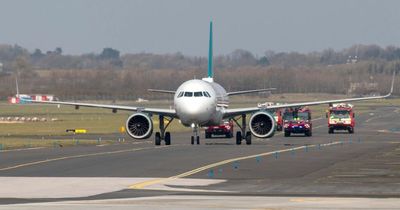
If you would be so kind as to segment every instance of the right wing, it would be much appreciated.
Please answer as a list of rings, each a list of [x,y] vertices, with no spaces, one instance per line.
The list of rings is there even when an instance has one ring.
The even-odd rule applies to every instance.
[[[54,101],[40,101],[30,100],[26,100],[24,101],[35,103],[45,104],[66,105],[75,106],[76,110],[77,109],[82,106],[83,107],[102,108],[114,110],[112,111],[115,112],[118,110],[130,111],[141,112],[145,113],[161,115],[176,118],[178,118],[174,109],[151,108],[139,107],[128,106],[116,105],[98,104],[86,103],[68,102]]]
[[[395,72],[393,74],[390,92],[386,95],[382,96],[372,96],[368,97],[350,98],[346,99],[326,100],[322,101],[304,102],[287,104],[275,105],[256,107],[240,108],[230,109],[226,109],[223,117],[226,118],[234,117],[239,115],[251,113],[262,110],[270,110],[282,108],[290,108],[306,106],[310,106],[324,104],[329,104],[338,103],[349,102],[366,100],[379,99],[387,98],[388,97],[392,94],[394,86]]]
[[[148,89],[149,92],[166,93],[169,94],[175,94],[176,91],[167,90],[153,89]]]

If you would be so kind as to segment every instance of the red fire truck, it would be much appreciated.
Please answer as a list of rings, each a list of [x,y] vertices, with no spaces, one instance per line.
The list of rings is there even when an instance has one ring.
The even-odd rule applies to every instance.
[[[302,108],[292,109],[286,109],[284,113],[283,118],[284,126],[283,124],[284,131],[284,135],[285,137],[289,137],[292,133],[301,133],[305,135],[306,136],[312,136],[312,130],[311,113],[310,109],[307,107],[300,107]]]
[[[273,114],[274,117],[277,124],[277,131],[282,131],[283,127],[283,111],[285,111],[281,109],[277,109]]]
[[[354,133],[355,119],[355,115],[353,109],[353,105],[349,104],[341,103],[339,104],[332,104],[329,108],[326,114],[326,116],[328,119],[328,133],[334,133],[334,130],[346,130],[350,133]]]
[[[227,138],[232,138],[233,136],[233,126],[234,128],[233,121],[231,120],[224,120],[220,125],[216,126],[212,126],[206,127],[205,132],[205,138],[210,138],[214,135],[223,135]]]

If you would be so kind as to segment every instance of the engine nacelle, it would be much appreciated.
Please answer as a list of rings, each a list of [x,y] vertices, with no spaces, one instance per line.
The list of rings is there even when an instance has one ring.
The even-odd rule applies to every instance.
[[[276,123],[274,118],[270,113],[261,111],[253,114],[250,118],[249,123],[249,127],[252,134],[257,137],[262,138],[268,138],[273,136],[275,132]]]
[[[132,137],[136,139],[145,139],[150,137],[153,131],[153,124],[152,120],[147,114],[141,113],[135,113],[128,118],[126,122],[126,130],[128,134]]]

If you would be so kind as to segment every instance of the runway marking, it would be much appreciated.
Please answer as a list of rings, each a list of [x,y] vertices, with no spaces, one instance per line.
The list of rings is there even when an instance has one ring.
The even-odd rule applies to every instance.
[[[105,152],[101,152],[88,154],[76,155],[70,156],[66,156],[50,159],[43,160],[25,163],[7,167],[3,168],[0,168],[0,171],[5,171],[29,166],[41,164],[51,162],[63,160],[78,158],[96,156],[107,155],[114,154],[137,151],[151,149],[159,149],[174,146],[181,146],[179,145],[169,145],[167,146],[148,147],[142,148],[138,148],[121,150]]]
[[[0,150],[0,153],[5,152],[11,152],[22,151],[33,150],[42,149],[46,147],[31,147],[33,148],[28,148],[16,149],[4,150]]]
[[[299,150],[304,149],[307,147],[309,148],[319,146],[317,145],[306,145],[308,146],[303,146],[292,148],[287,149],[279,150],[253,155],[229,159],[221,161],[198,168],[181,174],[166,178],[162,178],[153,180],[146,181],[134,184],[130,186],[129,185],[129,189],[143,189],[147,187],[152,185],[159,184],[174,180],[179,178],[183,178],[215,167],[238,161],[264,156],[269,156],[278,153],[290,152],[294,150]],[[321,144],[320,143],[320,147],[326,147],[342,143],[340,142],[331,142],[333,143]]]

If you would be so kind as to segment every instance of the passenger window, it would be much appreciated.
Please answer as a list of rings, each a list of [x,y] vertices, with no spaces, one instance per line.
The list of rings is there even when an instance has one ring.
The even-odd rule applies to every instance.
[[[193,96],[193,92],[185,92],[184,95],[186,97],[192,97]]]
[[[203,96],[202,92],[194,92],[194,97],[202,97]]]
[[[182,97],[184,93],[185,92],[180,92],[178,96],[178,98]]]
[[[211,98],[211,96],[208,92],[204,92],[204,93],[207,97]]]

